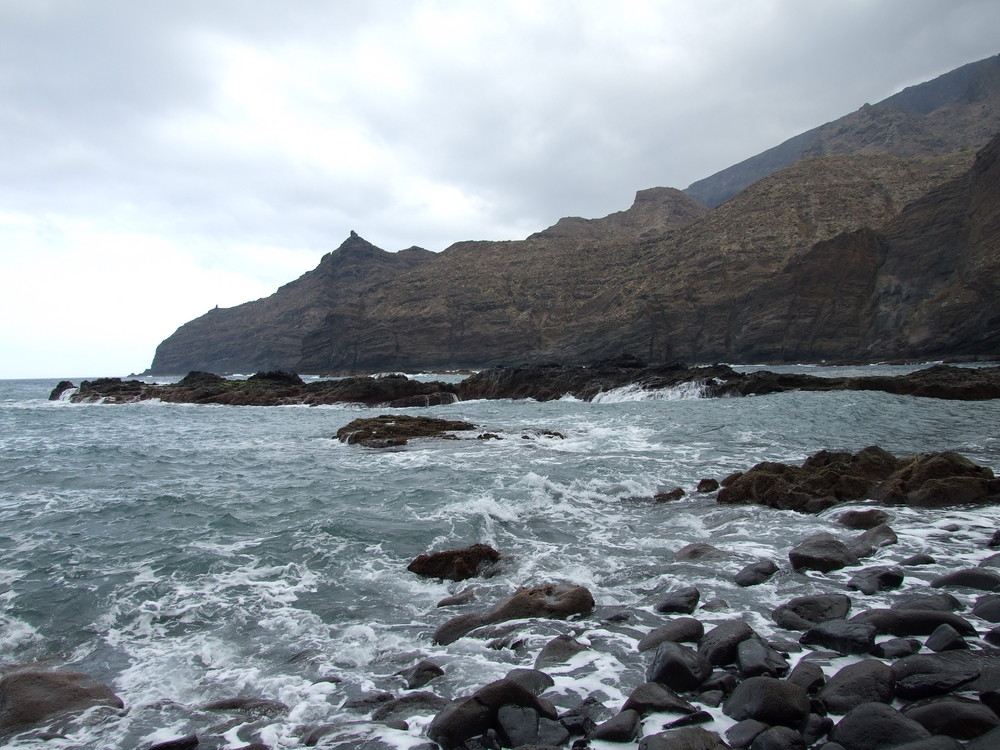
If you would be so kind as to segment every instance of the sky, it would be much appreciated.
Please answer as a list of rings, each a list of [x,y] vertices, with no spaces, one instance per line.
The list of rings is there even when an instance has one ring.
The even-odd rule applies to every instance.
[[[490,2],[365,0],[0,0],[0,378],[51,378],[126,375],[149,367],[157,344],[186,322],[217,305],[226,307],[261,298],[315,266],[353,231],[390,252],[416,245],[438,252],[457,241],[520,239],[567,216],[598,217],[629,208],[637,190],[658,186],[684,187],[802,132],[960,66],[999,53],[1000,4],[994,0],[494,0]]]

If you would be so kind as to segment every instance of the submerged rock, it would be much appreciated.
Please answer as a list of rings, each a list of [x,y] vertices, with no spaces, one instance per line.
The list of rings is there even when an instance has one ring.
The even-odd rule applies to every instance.
[[[465,548],[420,555],[408,564],[407,570],[423,577],[461,581],[490,572],[491,568],[500,560],[500,553],[489,545],[477,544]]]
[[[411,439],[428,437],[445,438],[453,437],[451,433],[455,432],[475,430],[475,425],[464,421],[402,415],[382,415],[375,417],[356,419],[338,430],[336,436],[341,442],[375,448],[396,447],[404,445]]]
[[[72,718],[94,707],[103,706],[115,709],[124,709],[124,702],[106,685],[81,672],[36,670],[32,669],[15,672],[0,679],[0,736],[34,727],[49,727],[58,720]]]

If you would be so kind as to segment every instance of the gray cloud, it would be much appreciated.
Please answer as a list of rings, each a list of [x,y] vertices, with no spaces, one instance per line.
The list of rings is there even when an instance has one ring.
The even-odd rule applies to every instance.
[[[995,53],[1000,6],[992,0],[886,0],[882,2],[590,2],[463,4],[436,2],[176,1],[167,3],[1,0],[0,13],[0,242],[6,255],[28,247],[33,253],[104,262],[94,238],[128,237],[191,274],[225,272],[233,295],[295,278],[354,229],[387,250],[418,244],[436,251],[463,239],[516,239],[567,215],[599,216],[628,207],[636,190],[656,185],[685,186],[782,140],[957,66]],[[218,300],[207,275],[193,286],[188,306],[159,312],[165,323],[145,341],[147,362],[160,335]],[[114,275],[115,284],[148,285],[148,259],[136,252],[136,276]],[[82,293],[70,303],[78,309],[95,303]]]

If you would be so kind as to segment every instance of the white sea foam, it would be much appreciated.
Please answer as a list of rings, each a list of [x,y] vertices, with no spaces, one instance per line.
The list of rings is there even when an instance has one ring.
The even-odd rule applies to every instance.
[[[671,401],[699,399],[704,397],[706,387],[704,383],[696,382],[680,384],[671,388],[657,389],[649,389],[637,384],[629,385],[598,393],[592,400],[593,403],[604,404],[611,404],[642,401]]]

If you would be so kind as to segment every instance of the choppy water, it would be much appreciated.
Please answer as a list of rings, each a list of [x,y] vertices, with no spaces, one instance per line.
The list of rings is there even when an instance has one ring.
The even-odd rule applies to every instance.
[[[973,403],[915,399],[875,393],[793,393],[741,399],[701,400],[688,390],[644,398],[632,390],[605,395],[599,402],[472,402],[398,412],[466,419],[508,439],[419,442],[401,450],[375,451],[341,444],[331,436],[364,410],[348,407],[241,407],[156,404],[82,405],[46,401],[55,381],[0,381],[0,662],[76,668],[110,684],[129,708],[123,716],[96,713],[45,748],[139,748],[225,723],[232,717],[199,711],[205,702],[242,695],[282,701],[289,712],[232,721],[221,748],[261,741],[275,748],[298,747],[304,727],[343,722],[319,746],[360,745],[373,729],[343,703],[375,691],[403,692],[397,672],[427,657],[446,671],[426,688],[449,698],[463,695],[517,667],[531,667],[540,648],[555,634],[571,631],[594,649],[548,671],[557,681],[548,696],[564,709],[593,693],[615,710],[642,677],[648,656],[635,653],[635,641],[663,618],[652,611],[658,593],[689,583],[729,604],[699,617],[709,622],[743,616],[765,636],[776,632],[766,613],[789,596],[840,588],[852,569],[825,576],[781,572],[766,585],[740,590],[729,579],[758,556],[785,562],[793,541],[830,525],[843,506],[815,518],[754,507],[720,506],[693,491],[701,477],[721,477],[764,460],[798,461],[821,448],[855,450],[875,443],[899,455],[950,448],[1000,470],[1000,401]],[[440,623],[459,612],[490,606],[517,586],[560,580],[586,585],[600,605],[593,617],[579,622],[524,622],[522,647],[497,649],[471,637],[436,647],[429,637]],[[929,511],[890,509],[901,542],[874,557],[879,564],[928,550],[950,565],[974,562],[997,524],[996,509]],[[421,552],[461,547],[485,541],[509,557],[501,575],[476,582],[478,602],[463,609],[437,609],[436,602],[466,586],[418,579],[405,568]],[[732,554],[720,563],[675,563],[672,553],[694,540],[709,542]],[[429,715],[411,722],[410,730],[376,729],[381,742],[404,749],[423,742]],[[678,485],[690,493],[677,502],[656,505],[647,498]],[[932,566],[909,575],[904,587],[917,587],[944,568]],[[521,439],[528,428],[556,430],[566,438]],[[631,622],[611,627],[603,618],[622,609],[633,613]],[[38,747],[43,742],[24,735],[9,747]]]

